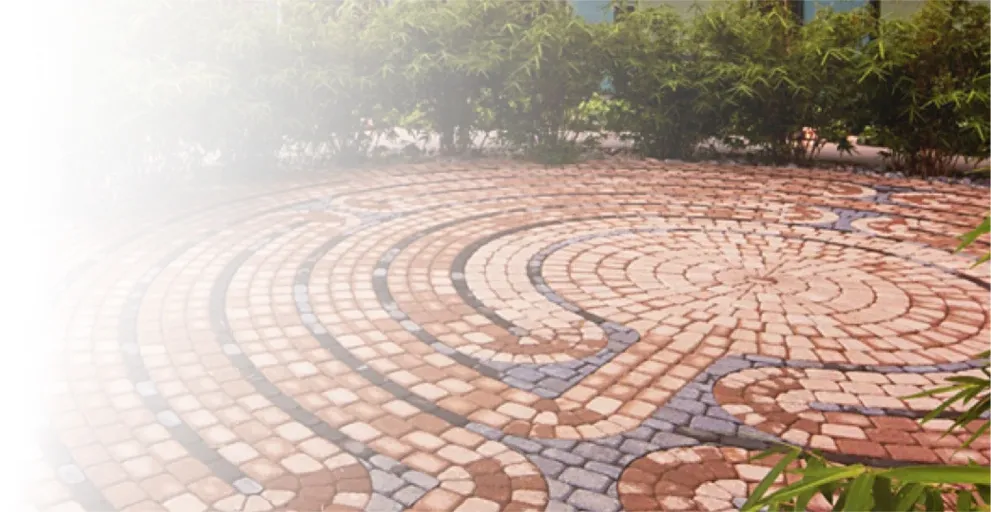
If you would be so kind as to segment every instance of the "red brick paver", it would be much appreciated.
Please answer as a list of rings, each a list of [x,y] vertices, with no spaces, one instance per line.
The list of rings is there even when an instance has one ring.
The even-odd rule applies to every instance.
[[[33,495],[41,510],[374,510],[528,510],[549,508],[656,510],[728,509],[758,481],[763,467],[745,464],[742,451],[724,447],[674,448],[712,439],[687,429],[751,427],[799,445],[874,459],[920,462],[988,462],[986,441],[957,453],[963,434],[940,439],[941,421],[923,426],[887,411],[923,414],[937,402],[901,398],[968,371],[965,363],[986,347],[989,333],[986,268],[971,268],[972,254],[951,254],[959,235],[986,213],[987,191],[907,180],[880,180],[820,171],[616,161],[553,169],[515,163],[488,161],[364,170],[243,196],[156,223],[142,220],[133,231],[106,229],[83,250],[68,255],[56,308],[64,340],[52,374],[58,376]],[[752,358],[806,363],[804,368],[748,367],[705,384],[714,401],[682,399],[715,365]],[[683,421],[677,432],[665,431],[658,421]]]

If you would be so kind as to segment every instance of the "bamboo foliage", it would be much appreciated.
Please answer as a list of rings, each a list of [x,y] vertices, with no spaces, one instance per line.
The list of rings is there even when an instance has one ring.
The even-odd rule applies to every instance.
[[[988,5],[960,0],[929,0],[909,20],[888,22],[881,25],[876,38],[868,45],[858,86],[866,95],[878,143],[891,150],[890,161],[898,168],[926,175],[944,174],[959,157],[986,158],[989,150],[989,93],[991,89],[991,44],[988,33],[990,26]]]
[[[408,87],[408,108],[420,109],[429,126],[439,134],[441,150],[448,153],[462,153],[470,149],[481,103],[498,79],[504,56],[496,41],[496,34],[510,13],[506,3],[489,0],[455,0],[446,3],[434,2],[398,2],[390,14],[399,38],[390,55],[390,63]]]
[[[321,149],[339,162],[358,162],[374,153],[378,141],[402,127],[439,140],[442,152],[462,154],[472,150],[478,133],[497,133],[502,143],[554,161],[573,157],[582,144],[612,132],[632,139],[638,152],[654,157],[696,158],[707,142],[724,142],[763,160],[805,163],[827,140],[843,144],[849,134],[869,129],[891,153],[891,164],[910,172],[945,173],[956,156],[986,156],[989,136],[989,53],[987,5],[957,0],[929,0],[912,20],[875,23],[866,11],[824,12],[804,25],[780,2],[763,3],[759,10],[746,0],[712,1],[691,20],[658,6],[639,6],[610,24],[591,24],[576,15],[567,2],[484,0],[363,0],[251,2],[156,0],[108,0],[76,9],[82,22],[74,36],[73,112],[69,112],[75,178],[96,180],[155,171],[194,170],[204,155],[214,155],[231,169],[275,169],[277,152],[292,144]],[[816,128],[821,138],[812,142],[799,140],[803,127]]]
[[[873,468],[861,464],[843,465],[831,463],[818,453],[806,452],[794,447],[783,447],[760,454],[758,457],[777,455],[782,457],[753,492],[741,509],[746,512],[767,511],[805,511],[813,500],[827,503],[829,510],[857,512],[873,511],[884,512],[935,511],[954,510],[964,512],[988,510],[990,480],[988,468],[974,464],[963,466],[906,466],[895,468]],[[783,475],[795,475],[794,483],[772,491],[770,486]]]
[[[719,86],[704,71],[698,45],[692,44],[689,26],[673,9],[663,6],[637,9],[625,14],[608,29],[602,43],[608,56],[607,67],[616,96],[624,108],[614,108],[610,129],[626,134],[640,152],[650,157],[671,158],[689,158],[695,155],[702,141],[719,130],[718,119],[711,98],[711,92]]]
[[[577,110],[599,90],[604,79],[603,58],[595,44],[602,27],[589,24],[575,16],[568,4],[554,1],[513,2],[513,7],[521,12],[524,23],[519,25],[508,25],[502,33],[507,54],[507,70],[505,80],[494,92],[493,110],[497,126],[504,140],[531,149],[540,147],[552,152],[573,145],[577,136],[575,123]]]
[[[822,11],[810,22],[802,25],[783,2],[770,3],[762,10],[753,9],[748,1],[726,3],[705,12],[697,20],[693,33],[695,42],[701,49],[702,73],[711,84],[706,87],[704,102],[718,112],[723,138],[741,138],[763,156],[774,162],[802,162],[815,155],[825,141],[844,142],[860,109],[866,106],[857,92],[850,84],[855,82],[856,63],[861,54],[862,41],[868,37],[871,25],[864,12],[840,13]],[[801,137],[803,127],[818,127],[820,139],[805,144]]]
[[[294,129],[287,134],[295,140],[315,144],[326,143],[338,161],[353,162],[364,158],[373,145],[374,135],[368,125],[393,107],[403,107],[394,93],[398,84],[386,55],[394,42],[390,37],[388,18],[382,15],[383,7],[372,1],[317,2],[294,0],[284,6],[284,28],[278,40],[289,45],[288,55],[279,61],[284,65],[279,83],[281,91],[279,107],[293,123]]]

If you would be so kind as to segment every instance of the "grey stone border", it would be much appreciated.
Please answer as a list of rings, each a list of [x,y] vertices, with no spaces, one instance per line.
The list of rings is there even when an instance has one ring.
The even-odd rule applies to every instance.
[[[242,483],[248,488],[260,490],[260,486],[246,475],[235,465],[223,457],[214,449],[170,407],[167,400],[160,395],[150,376],[142,358],[138,341],[138,313],[144,296],[157,276],[171,263],[200,243],[195,241],[183,245],[159,260],[134,284],[123,307],[118,334],[122,359],[129,377],[146,408],[154,414],[159,424],[168,429],[172,438],[176,440],[191,456],[199,460],[210,469],[213,474],[225,482],[239,489]],[[213,231],[203,235],[202,241],[218,233]]]

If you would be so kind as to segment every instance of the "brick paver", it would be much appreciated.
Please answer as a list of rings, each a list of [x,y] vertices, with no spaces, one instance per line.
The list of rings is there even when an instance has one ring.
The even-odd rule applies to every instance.
[[[107,245],[69,252],[56,307],[63,337],[47,431],[42,433],[33,494],[40,510],[466,510],[718,510],[735,508],[768,467],[747,462],[746,453],[780,440],[866,461],[989,463],[986,439],[958,452],[964,434],[940,438],[940,421],[920,427],[915,421],[937,402],[902,398],[972,370],[989,337],[987,268],[971,268],[972,254],[952,254],[958,236],[986,213],[987,190],[814,171],[614,160],[552,170],[508,161],[400,166],[346,173],[228,200],[128,232],[105,229]]]

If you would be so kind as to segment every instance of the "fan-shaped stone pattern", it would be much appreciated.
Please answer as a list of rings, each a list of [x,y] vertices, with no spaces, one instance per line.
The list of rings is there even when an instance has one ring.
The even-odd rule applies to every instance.
[[[976,431],[983,421],[976,421],[947,436],[942,435],[951,427],[952,419],[939,418],[920,425],[917,419],[938,406],[940,399],[927,397],[908,399],[904,397],[951,384],[944,379],[950,375],[984,376],[977,370],[953,373],[920,373],[848,371],[788,368],[755,368],[731,374],[719,380],[713,394],[724,409],[745,424],[774,435],[790,443],[820,450],[877,459],[930,463],[967,463],[971,461],[986,465],[989,459],[989,443],[986,436],[975,439],[969,450],[959,448]],[[959,414],[967,407],[957,404],[948,410]]]
[[[735,511],[780,459],[779,455],[756,460],[752,459],[760,452],[750,452],[738,448],[699,446],[686,448],[678,448],[654,452],[632,462],[621,475],[618,486],[621,502],[627,512],[668,510],[691,511]],[[769,488],[771,493],[785,483],[793,483],[797,478],[794,474],[786,472]],[[831,509],[822,497],[818,496],[809,506],[809,511],[823,511]],[[796,462],[789,469],[797,468]]]
[[[939,460],[953,460],[944,447],[895,418],[894,393],[856,388],[857,411],[841,395],[817,397],[812,367],[861,364],[897,386],[894,369],[922,368],[925,375],[967,371],[966,361],[987,343],[988,317],[986,271],[970,268],[970,257],[948,252],[987,206],[988,192],[906,180],[872,180],[840,173],[634,161],[605,162],[554,169],[518,163],[487,161],[461,165],[427,164],[341,174],[329,181],[305,181],[222,201],[158,222],[134,218],[132,231],[107,229],[106,246],[66,262],[55,308],[63,338],[51,374],[57,376],[31,490],[41,510],[419,510],[616,509],[659,498],[660,473],[650,490],[624,488],[625,476],[670,449],[706,441],[735,443],[759,430],[801,444],[860,421],[862,430],[904,431]],[[732,507],[752,483],[736,461],[726,479],[691,484],[669,507]],[[810,365],[778,374],[757,366],[736,374],[723,371],[737,356]],[[734,448],[681,448],[678,457],[736,460]],[[879,458],[922,460],[888,450]]]

